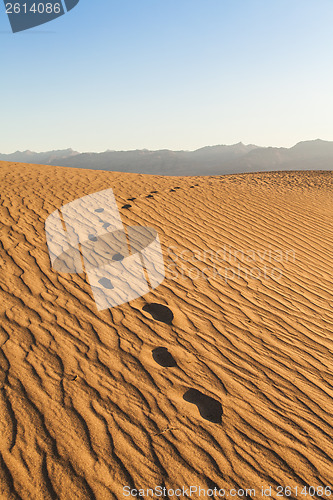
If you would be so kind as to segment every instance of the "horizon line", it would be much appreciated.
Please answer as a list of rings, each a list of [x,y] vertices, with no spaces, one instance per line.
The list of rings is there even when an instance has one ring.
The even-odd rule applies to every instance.
[[[311,142],[333,142],[333,140],[331,141],[318,138],[316,139],[311,139],[299,141],[292,146],[288,147],[284,146],[260,146],[254,143],[250,143],[246,144],[241,141],[231,144],[219,144],[205,145],[200,147],[196,149],[173,149],[167,148],[151,149],[143,147],[144,148],[126,149],[108,149],[100,151],[78,151],[70,147],[65,148],[61,149],[57,149],[38,151],[28,149],[24,150],[18,150],[8,153],[4,153],[0,152],[0,155],[10,155],[18,153],[33,153],[38,154],[54,152],[61,151],[72,151],[78,154],[100,154],[110,152],[128,152],[139,151],[156,152],[160,151],[183,152],[195,152],[205,148],[216,147],[231,147],[233,146],[242,145],[246,147],[251,146],[258,148],[266,149],[270,148],[283,149],[291,149],[297,145],[302,143]]]

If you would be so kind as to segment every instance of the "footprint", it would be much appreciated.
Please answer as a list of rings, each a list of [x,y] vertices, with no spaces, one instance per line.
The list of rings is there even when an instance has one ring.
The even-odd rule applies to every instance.
[[[108,289],[112,289],[114,288],[111,282],[108,278],[102,278],[98,281],[104,288]]]
[[[145,197],[147,198],[154,198],[152,194],[150,194]]]
[[[153,359],[154,359],[156,363],[163,367],[174,367],[178,366],[177,363],[167,348],[163,347],[157,347],[159,348],[155,348],[152,352]]]
[[[151,194],[155,194],[159,192],[156,190],[153,191],[151,191]]]
[[[190,188],[194,188],[196,186],[192,185],[191,184]]]
[[[200,414],[203,418],[213,423],[222,423],[222,416],[223,412],[221,403],[218,401],[206,395],[195,389],[190,389],[184,394],[183,398],[184,400],[197,406]]]
[[[168,307],[161,304],[155,303],[150,303],[152,304],[147,304],[143,307],[143,311],[147,312],[156,320],[162,322],[166,324],[172,324],[172,319],[173,321],[174,316],[172,312]]]
[[[128,204],[126,204],[122,206],[122,208],[127,209],[131,208],[132,205]]]
[[[124,257],[122,254],[118,253],[114,255],[113,254],[112,260],[115,261],[121,261],[125,258]]]
[[[103,228],[107,229],[110,225],[111,224],[106,222],[103,224]]]
[[[98,208],[94,210],[96,211],[94,212],[98,213],[102,213],[104,210],[104,208]]]
[[[175,189],[171,189],[170,192],[176,192]]]
[[[96,236],[92,234],[91,233],[88,237],[89,240],[92,241],[96,242],[98,240]]]
[[[129,201],[133,201],[137,199],[134,197],[130,198],[126,199]]]
[[[177,187],[172,188],[175,190],[180,189],[181,189],[178,185]]]

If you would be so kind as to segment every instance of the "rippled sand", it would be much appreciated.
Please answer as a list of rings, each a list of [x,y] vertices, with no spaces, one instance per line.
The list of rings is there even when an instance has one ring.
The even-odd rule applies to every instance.
[[[272,487],[271,498],[277,498],[277,485],[296,487],[333,485],[333,295],[333,247],[333,172],[282,172],[213,177],[163,177],[18,164],[0,163],[0,299],[0,499],[124,499],[124,486],[146,489],[158,486],[174,489],[196,485],[203,488],[254,489],[259,499],[262,486]],[[44,226],[47,216],[60,206],[82,196],[112,187],[124,224],[151,226],[158,231],[164,254],[167,279],[149,294],[124,305],[98,312],[85,274],[61,274],[50,269]],[[294,489],[288,498],[300,499]]]

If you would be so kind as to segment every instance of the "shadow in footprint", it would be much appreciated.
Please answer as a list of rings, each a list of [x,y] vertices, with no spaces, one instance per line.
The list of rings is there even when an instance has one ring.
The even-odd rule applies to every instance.
[[[131,208],[131,205],[130,204],[126,204],[122,206],[122,208],[127,209]]]
[[[176,367],[177,363],[167,348],[163,347],[158,347],[153,350],[152,353],[153,358],[156,363],[163,367]]]
[[[145,197],[147,198],[154,198],[152,194],[150,194]]]
[[[112,289],[114,288],[111,282],[108,278],[102,278],[98,281],[104,288],[108,289]]]
[[[206,395],[195,389],[190,389],[184,394],[183,398],[184,400],[197,406],[201,416],[205,419],[213,423],[222,423],[222,416],[223,412],[221,403],[218,401]]]
[[[147,312],[148,313],[156,320],[162,322],[166,324],[172,324],[172,319],[173,321],[174,316],[172,312],[168,307],[161,304],[155,303],[150,303],[152,304],[147,304],[143,307],[143,311]]]
[[[129,201],[133,201],[137,199],[134,197],[130,198],[126,199]]]
[[[121,261],[125,258],[124,257],[122,254],[118,253],[116,254],[114,254],[112,258],[113,261]]]
[[[176,192],[176,190],[175,189],[171,189],[170,192]]]
[[[159,191],[155,190],[150,192],[153,194],[159,193],[157,192]]]

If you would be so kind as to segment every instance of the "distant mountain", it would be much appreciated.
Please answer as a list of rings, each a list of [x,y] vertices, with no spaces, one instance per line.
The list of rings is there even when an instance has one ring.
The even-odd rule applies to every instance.
[[[18,151],[10,154],[0,154],[0,161],[7,161],[27,163],[42,164],[52,164],[52,160],[53,161],[63,160],[81,154],[71,149],[67,149],[63,150],[57,150],[46,152],[37,153],[32,151],[28,150],[22,152]]]
[[[106,151],[102,153],[80,153],[70,149],[40,153],[35,153],[30,151],[18,152],[7,155],[0,154],[0,160],[6,161],[43,164],[100,170],[163,175],[216,175],[264,171],[281,170],[333,170],[333,142],[318,140],[301,142],[290,148],[260,147],[253,145],[245,145],[241,143],[230,145],[207,146],[194,151],[177,151],[165,150],[151,151],[146,149],[129,151]]]
[[[241,166],[243,172],[285,170],[333,170],[333,142],[318,140],[301,142],[290,148],[275,148],[271,147],[265,148],[258,148],[249,152],[246,156],[242,158],[241,165],[234,165],[237,170]]]

